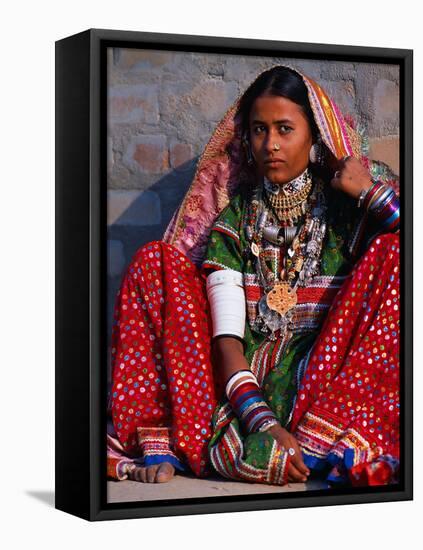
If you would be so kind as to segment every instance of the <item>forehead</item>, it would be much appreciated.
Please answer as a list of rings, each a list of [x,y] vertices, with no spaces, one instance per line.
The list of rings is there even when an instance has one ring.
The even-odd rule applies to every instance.
[[[252,121],[257,120],[264,122],[271,123],[285,119],[295,122],[307,121],[306,116],[301,108],[298,104],[287,98],[279,96],[263,95],[255,99],[252,105],[249,118],[251,123]]]

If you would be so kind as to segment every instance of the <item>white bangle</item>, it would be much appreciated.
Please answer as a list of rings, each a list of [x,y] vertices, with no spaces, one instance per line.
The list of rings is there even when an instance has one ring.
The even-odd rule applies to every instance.
[[[243,286],[243,278],[242,273],[232,270],[226,269],[213,272],[207,277],[206,284],[207,295],[210,304],[213,327],[213,337],[223,334],[231,334],[243,338],[245,330],[246,310],[246,301]]]
[[[251,371],[241,370],[236,373],[232,376],[231,376],[226,385],[225,391],[226,395],[229,399],[232,393],[234,384],[241,378],[245,378],[250,380],[258,386],[258,383],[256,378],[252,372]]]
[[[269,420],[262,425],[259,429],[259,432],[264,432],[266,431],[275,425],[279,424],[279,421],[276,419],[272,419],[274,420]]]

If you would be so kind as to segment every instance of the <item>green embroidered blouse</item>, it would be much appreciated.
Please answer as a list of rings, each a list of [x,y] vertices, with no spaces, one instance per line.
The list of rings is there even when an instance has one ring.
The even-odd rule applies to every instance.
[[[263,391],[265,398],[283,426],[287,424],[296,392],[296,374],[300,362],[310,349],[322,325],[330,306],[330,302],[350,272],[355,262],[364,250],[369,237],[377,233],[377,226],[362,210],[357,208],[356,200],[334,189],[329,185],[325,185],[324,190],[327,207],[327,229],[322,248],[320,274],[314,278],[309,293],[301,297],[301,290],[297,290],[299,298],[295,311],[292,337],[287,341],[283,338],[271,339],[268,334],[261,332],[254,325],[257,315],[257,304],[264,291],[254,269],[253,258],[244,228],[246,222],[248,193],[238,192],[217,218],[212,228],[202,268],[207,275],[217,269],[231,269],[243,274],[247,311],[244,340],[244,353],[251,370],[255,373]],[[281,262],[282,248],[263,239],[263,245],[266,265],[274,271],[275,262]],[[364,228],[352,253],[349,248],[352,238],[360,224]]]

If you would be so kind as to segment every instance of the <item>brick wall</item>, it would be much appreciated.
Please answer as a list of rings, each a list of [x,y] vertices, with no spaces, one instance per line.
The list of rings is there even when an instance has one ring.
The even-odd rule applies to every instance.
[[[377,64],[313,61],[279,58],[243,57],[223,55],[110,48],[108,52],[108,325],[109,342],[114,299],[124,270],[137,248],[148,241],[161,238],[170,218],[182,199],[193,177],[197,160],[215,127],[227,109],[259,72],[276,63],[291,65],[317,81],[337,103],[343,112],[352,115],[366,127],[369,137],[370,157],[388,163],[395,172],[399,173],[399,70],[397,66]]]

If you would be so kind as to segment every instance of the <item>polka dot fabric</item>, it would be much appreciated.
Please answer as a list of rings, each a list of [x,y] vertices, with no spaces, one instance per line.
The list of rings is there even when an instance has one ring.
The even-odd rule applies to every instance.
[[[305,455],[305,460],[309,467],[320,469],[329,464],[334,466],[333,481],[347,472],[353,484],[373,484],[373,479],[394,480],[399,458],[399,401],[400,281],[399,232],[394,234],[384,234],[374,239],[335,298],[318,338],[315,343],[301,383],[289,429],[296,436]]]
[[[212,435],[211,419],[222,390],[213,374],[210,355],[211,320],[205,289],[205,281],[200,272],[185,255],[172,246],[155,240],[138,250],[128,268],[117,297],[112,337],[112,354],[113,374],[111,394],[111,411],[116,435],[127,456],[149,458],[151,463],[165,460],[190,467],[196,476],[205,476],[212,472],[207,448]],[[396,482],[399,468],[399,339],[400,295],[399,232],[376,236],[336,295],[313,347],[299,385],[291,420],[287,427],[297,438],[307,465],[314,470],[328,469],[327,480],[335,482],[349,481],[354,485],[380,485]]]
[[[210,355],[210,341],[211,323],[204,281],[197,267],[173,246],[154,240],[138,250],[127,269],[116,299],[112,337],[112,364],[111,413],[116,434],[126,453],[130,456],[148,455],[157,461],[164,460],[187,465],[199,477],[209,472],[207,445],[210,435],[211,416],[216,403]]]

